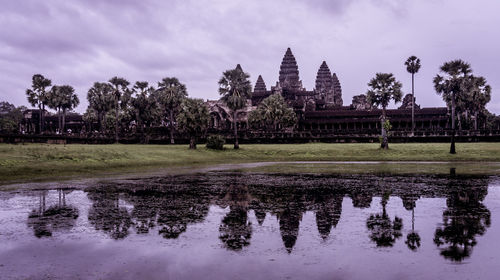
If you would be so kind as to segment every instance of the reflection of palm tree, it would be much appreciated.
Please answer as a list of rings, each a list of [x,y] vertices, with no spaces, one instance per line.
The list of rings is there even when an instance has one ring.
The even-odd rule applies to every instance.
[[[371,232],[370,236],[371,240],[375,242],[378,247],[392,247],[394,244],[397,238],[401,237],[402,223],[402,219],[396,216],[392,222],[386,211],[386,205],[389,198],[389,194],[387,192],[382,198],[382,204],[383,210],[382,214],[373,214],[368,218],[367,223],[367,227]]]
[[[473,247],[477,244],[476,235],[483,235],[491,223],[490,219],[491,215],[490,212],[481,202],[487,194],[487,188],[478,189],[476,188],[469,189],[455,190],[448,196],[447,203],[448,208],[443,213],[443,223],[442,227],[438,227],[435,232],[434,239],[434,243],[441,249],[441,254],[444,258],[459,262],[470,256]],[[442,248],[440,247],[445,245],[449,246]]]
[[[118,193],[108,192],[93,192],[89,193],[89,197],[93,202],[92,206],[89,211],[88,216],[89,221],[97,230],[101,230],[109,234],[112,239],[122,239],[129,235],[128,229],[132,224],[131,218],[126,208],[119,205],[119,197]]]
[[[230,211],[222,220],[219,230],[219,239],[222,241],[226,248],[233,250],[240,250],[244,247],[249,245],[252,233],[252,225],[250,221],[248,221],[248,202],[250,199],[247,186],[231,185],[223,200],[230,206]]]
[[[418,233],[415,231],[414,226],[415,219],[414,215],[414,211],[416,206],[416,201],[418,200],[419,196],[415,194],[409,193],[411,194],[405,194],[401,197],[402,199],[404,208],[409,211],[411,210],[412,212],[412,228],[410,232],[407,236],[405,243],[408,247],[410,250],[414,251],[419,248],[421,244],[420,243],[421,239]]]
[[[38,209],[33,209],[28,218],[28,225],[33,228],[35,236],[39,238],[51,236],[53,231],[58,231],[69,230],[74,226],[79,214],[79,210],[72,206],[67,206],[65,197],[66,193],[63,189],[58,189],[58,193],[59,197],[58,204],[46,208],[46,199],[47,191],[41,191],[39,195],[39,205]]]

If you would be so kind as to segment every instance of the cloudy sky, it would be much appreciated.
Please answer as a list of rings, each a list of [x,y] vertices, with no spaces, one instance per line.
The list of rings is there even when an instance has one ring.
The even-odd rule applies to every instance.
[[[500,19],[498,12],[500,5],[497,0],[351,0],[275,0],[221,0],[217,1],[94,0],[77,1],[59,0],[0,0],[0,99],[19,105],[27,105],[25,90],[30,86],[32,74],[40,73],[51,79],[54,84],[69,84],[74,86],[82,102],[76,111],[83,112],[87,106],[86,91],[96,81],[105,81],[115,75],[124,77],[132,82],[145,80],[155,85],[162,77],[175,76],[186,84],[190,96],[208,99],[218,99],[217,82],[224,70],[235,67],[238,62],[250,76],[253,84],[260,73],[269,87],[277,82],[280,63],[287,47],[291,48],[297,60],[303,85],[309,90],[313,88],[316,72],[324,59],[332,71],[336,72],[342,85],[344,105],[350,105],[352,96],[366,92],[368,81],[378,72],[392,72],[404,85],[405,92],[411,92],[411,78],[403,64],[408,55],[416,55],[422,59],[422,67],[416,78],[416,102],[426,107],[444,106],[442,99],[433,91],[432,80],[442,63],[449,60],[460,58],[471,64],[475,74],[485,76],[493,89],[491,102],[487,106],[490,111],[500,115],[500,77],[497,70],[500,64]]]

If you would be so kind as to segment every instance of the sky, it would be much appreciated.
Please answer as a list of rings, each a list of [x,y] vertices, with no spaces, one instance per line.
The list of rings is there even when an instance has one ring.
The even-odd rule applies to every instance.
[[[499,0],[336,0],[257,0],[253,1],[239,0],[171,0],[167,1],[143,0],[43,0],[0,0],[0,100],[29,107],[25,92],[31,85],[31,75],[41,73],[57,85],[69,84],[74,87],[82,102],[75,110],[83,113],[87,107],[86,93],[95,81],[105,82],[114,76],[121,76],[132,82],[147,81],[154,85],[164,77],[176,77],[186,85],[190,96],[212,100],[219,98],[217,82],[225,70],[234,68],[238,62],[249,75],[253,85],[260,74],[269,88],[277,82],[281,61],[287,48],[291,47],[299,67],[300,77],[306,90],[313,90],[316,74],[322,61],[326,61],[331,71],[337,73],[342,86],[344,106],[352,103],[352,96],[364,93],[368,90],[367,82],[378,72],[393,73],[402,84],[404,93],[411,93],[411,75],[405,71],[404,61],[413,54],[421,59],[422,67],[415,77],[415,94],[417,103],[424,107],[446,106],[433,87],[432,80],[444,62],[460,58],[471,64],[474,74],[484,76],[492,88],[492,98],[487,107],[493,113],[500,114],[500,79],[498,72],[500,61],[500,18],[498,14],[500,4]]]

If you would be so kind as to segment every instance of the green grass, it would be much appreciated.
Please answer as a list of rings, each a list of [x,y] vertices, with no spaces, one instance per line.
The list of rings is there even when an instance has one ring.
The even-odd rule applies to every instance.
[[[34,181],[73,177],[82,177],[103,176],[107,174],[128,173],[136,173],[148,170],[182,167],[198,167],[219,164],[276,161],[447,161],[500,162],[500,143],[457,143],[457,155],[448,154],[450,144],[444,143],[420,144],[390,144],[390,150],[380,150],[378,144],[333,144],[318,143],[314,144],[301,144],[241,145],[239,150],[233,150],[231,145],[227,145],[225,150],[221,151],[208,150],[201,144],[197,150],[189,150],[186,145],[64,145],[32,144],[20,145],[0,144],[0,183],[16,181]]]

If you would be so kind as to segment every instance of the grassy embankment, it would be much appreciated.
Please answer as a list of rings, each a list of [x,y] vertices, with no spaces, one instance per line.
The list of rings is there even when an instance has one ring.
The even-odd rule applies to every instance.
[[[227,145],[224,151],[209,150],[200,144],[197,150],[188,150],[186,145],[61,145],[36,144],[18,145],[0,144],[0,183],[16,181],[34,181],[48,179],[101,176],[114,173],[135,173],[162,168],[193,167],[199,167],[217,164],[225,164],[251,162],[286,161],[443,161],[462,162],[466,161],[479,162],[500,162],[500,143],[457,143],[457,155],[449,155],[449,144],[444,143],[416,144],[390,144],[390,150],[380,150],[378,144],[332,144],[318,143],[316,144],[243,145],[239,150],[233,150],[231,145]],[[275,166],[271,168],[265,168],[260,170],[293,170],[293,168]],[[322,170],[316,166],[308,166],[312,170]],[[346,171],[353,167],[345,167]]]

